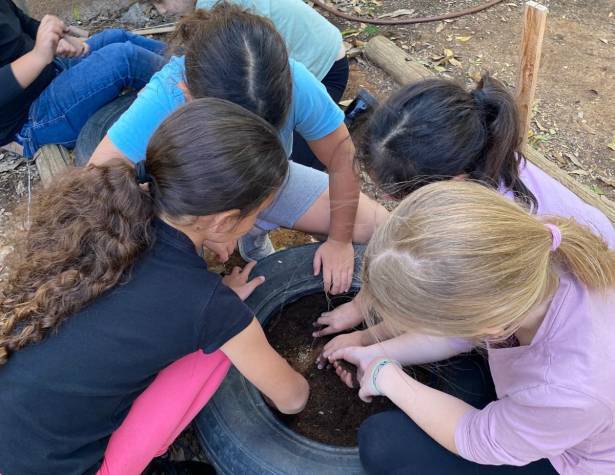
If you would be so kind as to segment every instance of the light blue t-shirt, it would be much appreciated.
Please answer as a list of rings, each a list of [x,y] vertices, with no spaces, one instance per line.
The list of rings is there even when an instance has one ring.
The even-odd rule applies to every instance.
[[[339,30],[316,11],[301,0],[227,0],[257,15],[269,18],[285,41],[290,57],[302,63],[320,80],[328,73],[336,59],[342,47],[342,36]],[[219,0],[197,0],[195,8],[211,9]]]
[[[147,144],[157,127],[172,113],[186,102],[185,96],[177,84],[184,80],[184,57],[174,56],[162,69],[153,76],[150,81],[139,93],[132,105],[113,125],[107,133],[112,143],[133,162],[137,162],[145,158]],[[288,156],[292,155],[293,131],[297,131],[307,142],[320,139],[337,129],[343,123],[344,117],[343,112],[333,101],[322,84],[301,64],[290,59],[293,92],[290,111],[285,123],[279,132],[281,142]]]

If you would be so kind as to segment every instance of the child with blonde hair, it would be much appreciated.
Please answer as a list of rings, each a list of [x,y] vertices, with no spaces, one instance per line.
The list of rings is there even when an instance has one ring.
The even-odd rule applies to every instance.
[[[533,216],[519,205],[482,185],[461,181],[444,181],[422,187],[405,199],[372,238],[365,252],[362,293],[359,302],[370,325],[377,324],[379,335],[402,336],[370,346],[344,347],[326,355],[345,384],[353,385],[352,375],[338,363],[343,359],[358,367],[359,397],[368,402],[375,396],[386,396],[401,409],[372,416],[362,426],[359,433],[360,456],[368,473],[543,474],[615,474],[615,254],[602,238],[570,218]],[[402,365],[439,361],[463,350],[463,340],[485,348],[498,399],[476,408],[462,400],[418,382],[400,369]],[[464,374],[460,381],[474,379],[474,374]]]

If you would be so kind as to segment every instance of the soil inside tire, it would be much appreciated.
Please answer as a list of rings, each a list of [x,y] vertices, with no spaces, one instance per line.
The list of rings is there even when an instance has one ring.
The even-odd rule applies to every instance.
[[[279,314],[272,316],[265,327],[270,343],[298,371],[305,376],[310,385],[311,393],[306,408],[300,414],[288,416],[275,412],[279,419],[291,429],[315,441],[331,445],[352,447],[357,445],[357,431],[362,422],[371,415],[395,407],[386,397],[376,397],[369,405],[360,400],[357,389],[351,389],[342,383],[332,368],[319,370],[316,365],[316,360],[329,338],[313,338],[314,322],[322,313],[351,300],[351,295],[327,297],[324,293],[304,297],[284,307]]]

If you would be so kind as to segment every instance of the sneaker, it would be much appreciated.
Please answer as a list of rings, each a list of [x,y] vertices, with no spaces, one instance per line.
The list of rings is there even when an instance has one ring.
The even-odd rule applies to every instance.
[[[378,104],[377,99],[370,93],[366,89],[360,88],[355,98],[345,110],[345,124],[350,130],[356,123],[358,118],[365,115],[368,112],[376,108]]]
[[[253,228],[250,232],[240,238],[238,242],[239,253],[244,260],[248,262],[254,261],[258,261],[274,253],[275,249],[272,244],[267,232],[257,228]]]

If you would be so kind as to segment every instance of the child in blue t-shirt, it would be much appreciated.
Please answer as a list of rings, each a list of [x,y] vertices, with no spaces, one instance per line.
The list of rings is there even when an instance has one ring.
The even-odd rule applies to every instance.
[[[346,55],[341,32],[314,9],[301,0],[226,0],[230,3],[257,15],[263,16],[271,21],[284,40],[290,58],[301,63],[322,83],[333,100],[337,103],[341,100],[347,85],[349,76],[349,64]],[[161,14],[190,14],[195,8],[208,10],[214,7],[220,0],[192,0],[150,0]],[[295,134],[293,144],[293,160],[297,162],[324,171],[324,166],[312,152],[305,140],[299,134]]]
[[[234,6],[222,3],[206,14],[200,10],[183,20],[177,32],[186,34],[182,49],[186,56],[173,58],[146,86],[132,105],[111,128],[92,156],[91,162],[98,164],[119,156],[133,162],[143,158],[147,141],[160,122],[182,104],[195,98],[211,96],[230,100],[256,113],[278,129],[281,142],[288,156],[292,159],[293,131],[298,132],[329,171],[329,175],[292,162],[287,180],[271,205],[259,215],[256,229],[240,241],[239,249],[245,259],[256,260],[274,251],[264,233],[279,226],[330,236],[317,251],[314,262],[315,275],[322,271],[325,289],[334,293],[345,292],[351,285],[354,256],[352,241],[366,243],[378,223],[386,219],[387,212],[383,207],[360,193],[358,176],[354,163],[354,147],[345,125],[343,114],[314,76],[300,63],[288,59],[282,39],[267,20]],[[224,261],[235,247],[235,241],[222,245],[211,246]]]
[[[25,157],[31,157],[41,145],[52,143],[73,147],[81,129],[90,116],[101,107],[116,98],[125,87],[140,89],[164,63],[165,44],[117,29],[106,30],[87,39],[75,35],[86,33],[70,27],[53,15],[47,15],[39,22],[27,16],[10,0],[0,0],[0,107],[3,113],[0,119],[0,146],[15,140],[23,145]]]
[[[289,165],[274,128],[256,115],[228,101],[210,98],[194,100],[169,116],[150,139],[145,159],[134,168],[123,163],[76,169],[56,181],[32,201],[31,226],[15,242],[10,269],[0,288],[0,468],[2,474],[142,473],[153,456],[162,454],[215,392],[232,364],[284,414],[300,412],[308,399],[309,385],[270,345],[252,311],[242,302],[265,278],[247,279],[253,264],[224,278],[210,272],[199,253],[205,241],[221,242],[241,236],[251,228],[259,211],[269,204],[284,180]]]

